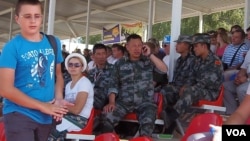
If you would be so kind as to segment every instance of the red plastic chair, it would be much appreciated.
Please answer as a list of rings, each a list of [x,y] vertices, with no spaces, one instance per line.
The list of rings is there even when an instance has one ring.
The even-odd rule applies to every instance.
[[[153,139],[152,138],[143,136],[144,137],[138,137],[130,139],[129,141],[153,141]]]
[[[89,135],[92,134],[93,127],[94,117],[94,109],[92,109],[91,112],[87,125],[81,130],[79,131],[74,131],[68,132],[71,134],[85,134]]]
[[[196,133],[207,132],[211,131],[210,130],[209,124],[213,124],[216,125],[221,126],[223,122],[223,118],[218,114],[214,113],[203,113],[205,114],[200,114],[194,117],[191,121],[184,135],[181,140],[182,141],[186,141],[189,136]]]
[[[219,94],[217,99],[214,101],[203,100],[199,100],[199,102],[193,105],[195,106],[202,107],[200,106],[207,105],[218,106],[222,106],[223,104],[224,91],[224,87],[223,84],[220,88]]]
[[[101,134],[97,136],[96,137],[94,140],[95,141],[120,141],[119,136],[117,134],[113,133],[105,133]]]
[[[95,112],[94,114],[94,107],[91,111],[91,113],[86,126],[81,130],[79,131],[72,131],[67,133],[66,135],[66,139],[75,139],[77,141],[81,139],[84,139],[91,140],[95,138],[95,135],[92,134],[94,119]]]
[[[0,141],[6,141],[5,131],[4,128],[4,123],[2,122],[0,122]]]

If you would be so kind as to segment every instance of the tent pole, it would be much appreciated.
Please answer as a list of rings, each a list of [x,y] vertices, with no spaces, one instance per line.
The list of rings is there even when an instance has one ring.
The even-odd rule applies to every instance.
[[[14,13],[14,8],[11,8],[10,22],[9,29],[9,41],[12,37],[13,23]]]
[[[249,21],[250,17],[249,18],[250,14],[250,4],[249,0],[245,0],[245,7],[244,10],[245,10],[244,14],[245,12],[244,17],[244,30],[245,30],[249,27],[250,19]]]
[[[147,39],[151,38],[152,36],[152,27],[153,13],[153,9],[154,11],[153,6],[154,0],[149,0],[149,7],[148,22]]]
[[[171,33],[170,50],[170,60],[168,68],[169,68],[169,81],[171,82],[173,78],[174,68],[176,59],[180,55],[176,53],[175,47],[176,43],[172,41],[175,40],[176,40],[180,34],[181,21],[182,5],[182,0],[173,0],[172,7],[172,15],[171,22],[172,20],[171,27]]]
[[[89,24],[90,20],[91,6],[91,0],[88,0],[88,4],[87,15],[86,31],[86,35],[85,48],[88,48],[89,40]]]
[[[48,27],[47,34],[53,35],[54,33],[54,24],[55,14],[56,4],[56,0],[50,0],[49,7],[48,23]]]
[[[203,31],[203,15],[201,11],[199,14],[199,33],[202,33]]]

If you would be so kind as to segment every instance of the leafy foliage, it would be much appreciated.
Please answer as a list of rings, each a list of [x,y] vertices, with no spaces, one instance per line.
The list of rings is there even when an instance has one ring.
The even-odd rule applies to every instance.
[[[222,27],[228,30],[230,30],[231,26],[237,24],[243,27],[244,19],[244,10],[242,7],[241,9],[237,9],[228,11],[222,11],[220,12],[207,15],[203,15],[203,31],[206,32],[212,30],[216,30],[220,27]],[[186,35],[192,35],[198,32],[199,32],[199,17],[197,16],[193,17],[182,19],[181,24],[181,34]],[[153,37],[159,40],[162,40],[165,35],[170,35],[171,33],[171,21],[167,21],[169,22],[165,22],[154,24],[152,27],[152,37]],[[101,34],[97,34],[99,35],[94,35],[90,36],[89,40],[89,44],[93,44],[102,42],[102,38]],[[86,38],[81,36],[80,41],[81,43],[85,43]]]

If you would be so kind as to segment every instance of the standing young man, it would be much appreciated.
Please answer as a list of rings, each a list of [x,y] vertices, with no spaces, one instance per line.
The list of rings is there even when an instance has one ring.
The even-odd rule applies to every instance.
[[[8,141],[17,141],[21,140],[32,141],[46,141],[50,132],[52,125],[52,116],[57,120],[61,120],[62,116],[67,113],[67,106],[70,104],[63,100],[63,81],[60,64],[63,60],[61,52],[61,45],[59,39],[56,39],[58,47],[57,56],[56,60],[52,47],[44,34],[39,32],[42,22],[42,6],[39,0],[18,0],[16,7],[15,20],[20,25],[21,33],[17,35],[4,46],[0,60],[0,93],[3,98],[4,96],[4,105],[3,109],[5,129],[6,136]],[[55,72],[56,74],[56,85],[55,82]],[[56,63],[56,71],[54,70]]]

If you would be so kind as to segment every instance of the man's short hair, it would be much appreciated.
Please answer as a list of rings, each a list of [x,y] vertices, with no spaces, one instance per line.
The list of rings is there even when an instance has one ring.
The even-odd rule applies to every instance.
[[[123,55],[125,51],[125,47],[121,46],[123,45],[118,44],[114,44],[110,47],[112,48],[116,48],[121,51],[122,51]]]
[[[148,41],[149,42],[153,43],[155,46],[156,47],[160,47],[160,45],[159,41],[155,38],[149,38]]]
[[[233,34],[237,32],[241,34],[242,39],[245,39],[246,34],[245,33],[243,29],[239,29],[235,30],[232,34]]]
[[[38,0],[18,0],[18,1],[15,8],[15,15],[18,16],[19,16],[20,10],[21,10],[21,6],[26,4],[35,5],[40,5],[42,14],[43,12],[43,7],[40,1]]]
[[[126,38],[126,42],[128,42],[132,39],[140,39],[142,42],[142,39],[140,35],[136,34],[132,34],[130,35]]]
[[[250,31],[250,26],[245,30],[248,32]]]
[[[93,47],[93,53],[94,55],[97,49],[104,49],[107,53],[107,48],[104,44],[98,43],[97,45],[96,43]]]

